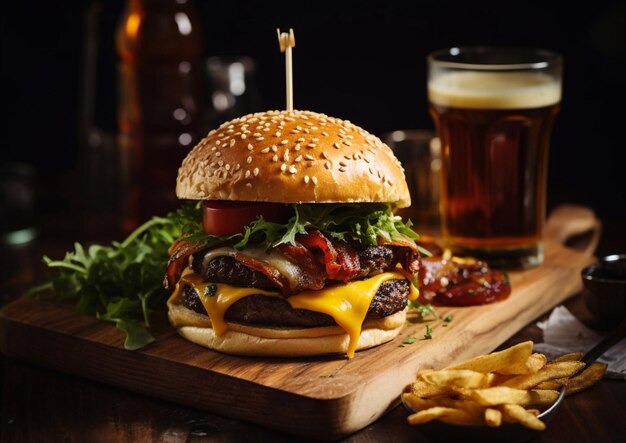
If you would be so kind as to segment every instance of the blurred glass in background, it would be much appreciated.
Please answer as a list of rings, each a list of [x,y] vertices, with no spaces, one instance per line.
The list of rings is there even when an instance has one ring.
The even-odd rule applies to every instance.
[[[206,119],[209,127],[213,128],[228,120],[253,112],[261,110],[259,95],[256,84],[256,64],[252,58],[243,56],[233,56],[229,57],[209,57],[206,61],[206,67],[207,85],[206,90],[207,96],[205,100],[206,104]]]
[[[413,223],[421,227],[437,226],[439,222],[441,148],[439,140],[433,131],[423,130],[397,130],[383,135],[382,139],[392,150],[403,166],[412,201],[411,206],[399,211],[400,215],[411,219]]]

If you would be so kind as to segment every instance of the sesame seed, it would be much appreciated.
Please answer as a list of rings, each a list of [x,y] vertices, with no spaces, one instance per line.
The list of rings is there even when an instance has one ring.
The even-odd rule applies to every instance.
[[[209,166],[212,167],[216,167],[216,162],[211,162]]]
[[[286,145],[288,142],[289,141],[285,139],[281,141],[280,144],[282,145]]]
[[[316,185],[317,185],[318,182],[317,177],[313,176],[312,175],[311,180],[315,186]]]
[[[219,147],[221,143],[221,140],[217,140],[216,142],[216,146],[218,146]]]
[[[305,156],[304,156],[306,160],[314,160],[314,157],[309,154],[305,154]]]
[[[297,168],[293,165],[289,167],[289,171],[291,174],[295,174],[297,172]]]
[[[322,152],[321,155],[323,158],[327,159],[329,158],[327,154],[325,153],[327,152]]]
[[[310,143],[308,144],[307,145],[308,148],[313,148],[317,146],[315,143]]]
[[[264,125],[265,127],[269,127],[271,124],[269,122],[265,122]]]
[[[352,157],[353,160],[358,160],[360,156],[358,153],[354,153]]]
[[[312,125],[311,130],[316,131],[318,130],[318,127],[317,126],[313,126]]]
[[[215,155],[216,157],[220,157],[221,155],[221,151],[220,153],[219,151],[215,153]]]
[[[301,148],[301,146],[298,142],[295,146],[294,150],[297,151],[299,151]]]
[[[327,132],[323,131],[322,130],[321,134],[326,137],[329,135]]]
[[[248,136],[244,133],[242,133],[240,137],[242,139],[246,139],[247,137]]]
[[[230,164],[226,164],[225,167],[225,168],[228,172],[231,168],[231,165]]]
[[[276,137],[280,137],[281,136],[281,132],[280,131],[276,131],[278,132],[275,132],[274,136]]]
[[[256,132],[252,135],[255,137],[262,137],[262,134],[258,132]]]
[[[302,159],[303,158],[302,155],[298,155],[294,160],[294,162],[300,162]]]
[[[339,164],[340,166],[345,167],[347,166],[347,163],[344,161],[340,161]]]
[[[251,188],[252,186],[252,184],[250,183],[246,183],[246,187],[247,187]]]
[[[235,166],[234,170],[237,171],[241,168],[241,165],[239,163]]]
[[[251,171],[247,170],[245,172],[245,178],[249,178],[251,173],[249,172]]]
[[[345,155],[344,158],[345,159],[349,160],[353,158],[349,155]]]
[[[304,182],[308,184],[310,179],[308,175],[305,175],[304,178]]]
[[[310,133],[310,130],[308,128],[304,128],[303,131],[308,134]]]
[[[234,146],[236,142],[235,141],[234,139],[231,139],[229,144],[231,148],[233,146]]]
[[[280,168],[282,172],[283,171],[284,172],[286,170],[287,166],[285,163],[282,163]]]
[[[301,126],[297,125],[296,128],[297,129],[301,131],[303,128]]]
[[[298,129],[293,129],[290,131],[291,132],[289,133],[296,134],[300,132]]]
[[[362,157],[365,162],[369,164],[370,162],[370,160],[366,157]]]
[[[305,142],[305,138],[303,137],[301,137],[297,139],[296,142],[301,143]]]
[[[331,165],[329,161],[326,161],[324,165],[326,169],[329,169],[330,171]]]
[[[313,123],[311,122],[307,122],[309,121],[305,122],[305,124],[309,126],[313,126]]]
[[[338,142],[335,142],[333,145],[334,148],[339,149],[340,149],[341,146],[340,145]]]
[[[339,168],[340,173],[341,172],[345,172],[347,170],[346,167],[342,166]]]
[[[352,143],[351,142],[347,140],[343,140],[342,142],[347,146],[351,146]]]
[[[289,149],[286,149],[283,155],[283,161],[288,161],[289,159]]]
[[[232,133],[235,131],[232,129],[228,129],[227,131],[228,133]]]
[[[250,156],[248,156],[246,160],[246,163],[249,164],[252,162],[252,157]]]
[[[257,141],[261,141],[264,140],[264,137],[260,136],[262,137],[257,137],[256,139]]]
[[[269,152],[270,148],[268,147],[267,147],[263,149],[262,148],[261,153],[265,154]]]
[[[312,142],[319,142],[319,138],[312,138]]]
[[[247,149],[250,151],[252,151],[254,147],[253,146],[252,144],[248,144]]]
[[[274,156],[273,154],[272,160],[273,162],[277,162],[278,160],[278,156],[276,153]]]
[[[259,172],[259,168],[254,168],[253,173],[253,174],[255,177],[258,176]]]

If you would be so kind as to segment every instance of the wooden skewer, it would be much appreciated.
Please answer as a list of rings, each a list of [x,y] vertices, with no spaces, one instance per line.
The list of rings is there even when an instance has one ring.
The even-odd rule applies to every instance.
[[[295,47],[295,38],[293,29],[289,28],[289,33],[285,32],[281,33],[277,27],[277,33],[281,52],[285,52],[286,84],[286,106],[288,111],[293,111],[293,78],[292,71],[293,73],[292,64],[292,48]]]

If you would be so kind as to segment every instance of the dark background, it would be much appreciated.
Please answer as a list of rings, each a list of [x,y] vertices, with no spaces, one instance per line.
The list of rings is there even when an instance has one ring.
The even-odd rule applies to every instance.
[[[202,19],[206,55],[248,55],[256,61],[261,108],[284,108],[284,61],[277,44],[275,29],[295,28],[297,44],[294,54],[295,106],[349,119],[378,135],[394,129],[433,128],[426,106],[425,83],[425,56],[434,49],[460,45],[516,45],[548,48],[562,53],[565,61],[563,102],[554,133],[549,172],[549,208],[566,201],[592,206],[600,216],[626,221],[624,166],[619,160],[623,150],[624,112],[612,110],[623,93],[626,74],[626,1],[562,2],[447,1],[413,2],[302,2],[196,1]],[[78,169],[80,156],[79,132],[82,58],[85,35],[85,13],[93,1],[68,2],[7,2],[2,13],[2,73],[3,99],[2,162],[21,161],[33,165],[38,178]],[[122,9],[122,0],[100,2],[96,124],[108,130],[115,131],[116,60],[113,32]]]

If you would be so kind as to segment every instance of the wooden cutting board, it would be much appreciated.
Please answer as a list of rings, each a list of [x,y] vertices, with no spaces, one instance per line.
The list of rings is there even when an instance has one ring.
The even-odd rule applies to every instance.
[[[341,356],[291,359],[235,357],[201,348],[179,337],[163,316],[157,319],[154,331],[157,341],[141,351],[123,350],[123,335],[110,324],[76,313],[73,306],[53,300],[19,299],[5,307],[0,314],[0,348],[5,355],[218,414],[244,420],[309,438],[335,439],[361,429],[398,404],[401,391],[413,379],[419,368],[439,368],[472,356],[491,351],[525,325],[581,289],[580,270],[590,262],[599,236],[599,223],[589,209],[568,206],[560,208],[551,215],[547,225],[545,243],[545,262],[538,268],[510,273],[513,290],[508,300],[489,305],[466,308],[438,309],[441,314],[454,314],[454,320],[445,327],[442,321],[431,321],[432,339],[424,340],[425,322],[409,322],[398,338],[389,343],[359,353],[351,360]],[[566,240],[584,232],[591,232],[591,238],[581,250],[563,246]],[[399,346],[409,335],[416,338],[414,344]]]

